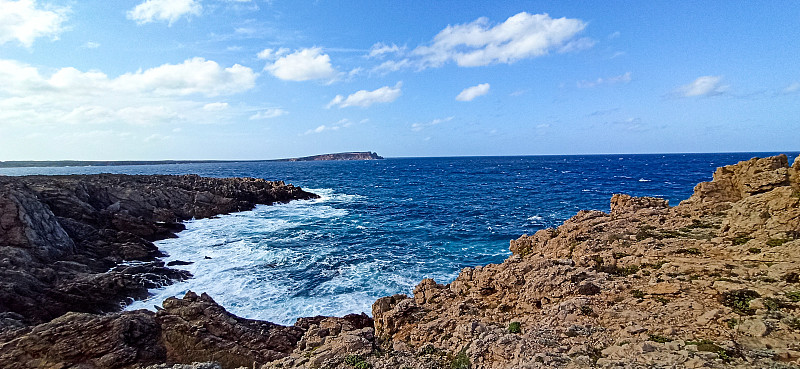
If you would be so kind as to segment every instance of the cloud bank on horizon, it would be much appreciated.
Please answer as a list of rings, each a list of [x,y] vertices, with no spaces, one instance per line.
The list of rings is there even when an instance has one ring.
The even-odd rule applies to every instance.
[[[259,159],[367,149],[389,156],[552,154],[621,152],[767,151],[799,149],[800,78],[789,51],[800,49],[800,30],[781,27],[800,4],[748,4],[749,10],[769,22],[734,17],[742,10],[730,4],[710,13],[685,4],[666,9],[654,4],[579,7],[552,1],[530,10],[524,1],[466,8],[445,4],[417,4],[406,9],[379,3],[338,4],[245,0],[146,0],[131,4],[95,1],[0,0],[0,160],[111,159]],[[647,14],[658,27],[643,27],[608,14]],[[690,9],[697,19],[689,24],[670,21]],[[687,141],[686,131],[691,128],[696,137]]]

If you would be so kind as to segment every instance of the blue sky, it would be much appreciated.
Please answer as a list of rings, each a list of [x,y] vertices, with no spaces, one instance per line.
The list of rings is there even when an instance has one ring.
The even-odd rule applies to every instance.
[[[530,155],[547,154],[785,151],[800,149],[800,1],[705,2],[617,1],[606,4],[535,1],[426,1],[146,0],[116,1],[0,0],[0,160],[61,160],[264,159],[310,155],[329,152],[373,150],[385,156]]]

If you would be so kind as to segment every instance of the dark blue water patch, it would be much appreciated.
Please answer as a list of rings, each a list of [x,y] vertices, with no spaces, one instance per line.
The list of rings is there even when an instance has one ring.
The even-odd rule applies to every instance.
[[[696,183],[709,180],[717,167],[772,153],[711,154],[421,158],[397,158],[375,161],[217,163],[114,167],[52,168],[5,168],[0,174],[54,174],[107,172],[137,174],[195,174],[218,177],[254,177],[284,181],[319,191],[324,199],[258,208],[253,211],[190,223],[180,238],[160,242],[158,246],[172,255],[167,260],[179,259],[196,262],[186,267],[196,278],[157,292],[156,300],[188,290],[206,291],[226,307],[243,316],[288,323],[301,316],[321,314],[338,315],[370,311],[370,304],[379,297],[396,293],[409,293],[422,278],[431,277],[442,283],[451,281],[463,267],[502,262],[508,255],[508,241],[547,227],[556,226],[582,209],[609,211],[609,198],[615,193],[667,198],[673,206],[690,196]],[[146,302],[132,307],[151,307],[155,302]]]

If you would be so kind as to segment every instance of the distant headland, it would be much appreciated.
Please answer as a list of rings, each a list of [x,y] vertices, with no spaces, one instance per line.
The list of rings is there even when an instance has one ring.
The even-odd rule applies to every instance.
[[[72,167],[95,166],[115,166],[138,165],[191,164],[214,163],[249,162],[293,161],[311,161],[334,160],[379,160],[384,158],[374,152],[365,151],[363,152],[351,152],[333,153],[303,157],[265,160],[171,160],[149,161],[80,161],[72,160],[50,161],[0,161],[0,168],[37,167]]]
[[[296,158],[284,159],[278,161],[318,161],[341,160],[380,160],[384,158],[374,152],[345,152],[341,153],[325,154],[319,155]]]

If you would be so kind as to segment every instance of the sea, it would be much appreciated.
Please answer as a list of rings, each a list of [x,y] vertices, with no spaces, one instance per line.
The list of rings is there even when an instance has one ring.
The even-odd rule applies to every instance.
[[[194,274],[189,280],[152,290],[148,300],[130,302],[126,309],[153,309],[169,296],[181,296],[188,291],[205,292],[231,312],[243,317],[291,325],[299,317],[371,312],[371,304],[380,297],[396,294],[410,294],[423,277],[449,284],[462,268],[501,262],[509,256],[509,241],[548,227],[555,227],[582,209],[609,211],[609,198],[615,193],[666,198],[672,206],[689,197],[697,183],[710,180],[717,167],[777,153],[717,153],[709,154],[395,158],[372,161],[254,162],[47,168],[1,168],[0,175],[117,173],[138,174],[195,174],[214,177],[252,177],[285,181],[322,196],[318,199],[269,206],[259,205],[254,210],[185,222],[187,229],[174,238],[157,242],[158,247],[168,255],[163,261],[183,261],[193,263],[179,267]],[[790,164],[798,153],[788,153]]]

